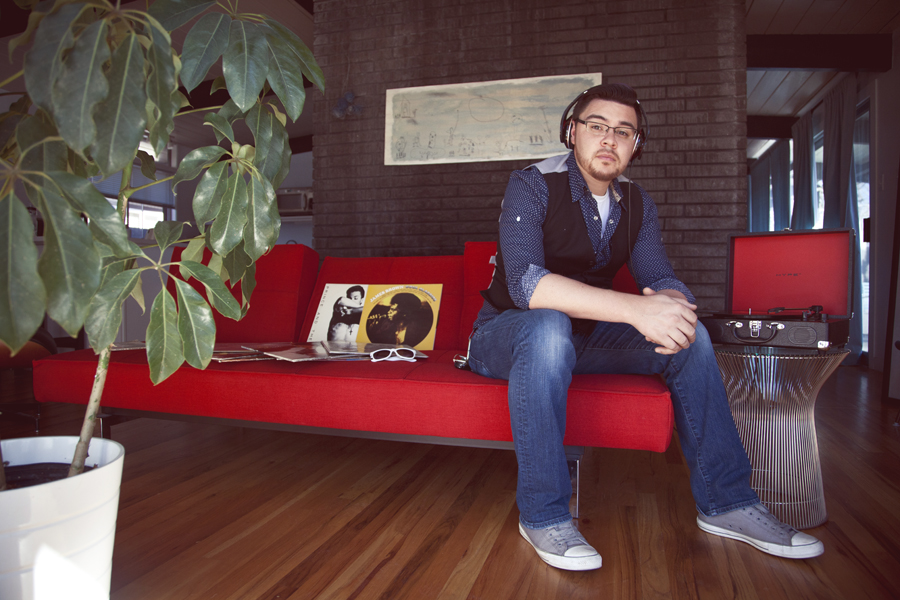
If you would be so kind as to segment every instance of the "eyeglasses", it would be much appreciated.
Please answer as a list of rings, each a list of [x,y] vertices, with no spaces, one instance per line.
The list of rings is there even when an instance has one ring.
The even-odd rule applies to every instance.
[[[597,137],[604,138],[612,128],[616,139],[620,141],[627,141],[632,139],[637,135],[637,130],[629,127],[614,127],[600,122],[592,121],[586,121],[574,118],[574,121],[584,124],[587,132]]]
[[[370,352],[372,362],[384,361],[389,359],[393,356],[400,360],[412,362],[415,362],[416,358],[416,349],[405,347],[398,347],[396,348],[386,348],[380,349]]]

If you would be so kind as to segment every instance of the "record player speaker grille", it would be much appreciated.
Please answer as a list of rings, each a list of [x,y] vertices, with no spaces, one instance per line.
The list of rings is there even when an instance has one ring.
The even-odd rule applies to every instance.
[[[791,329],[789,333],[789,338],[790,342],[799,346],[805,346],[813,344],[817,341],[817,336],[814,328],[806,326],[799,326]]]

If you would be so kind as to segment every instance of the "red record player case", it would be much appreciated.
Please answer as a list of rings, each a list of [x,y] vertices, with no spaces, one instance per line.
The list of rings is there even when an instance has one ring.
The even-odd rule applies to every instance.
[[[728,271],[725,312],[701,318],[714,343],[822,349],[846,344],[849,338],[849,320],[852,315],[852,282],[855,248],[855,232],[851,229],[831,229],[731,235],[728,240]]]

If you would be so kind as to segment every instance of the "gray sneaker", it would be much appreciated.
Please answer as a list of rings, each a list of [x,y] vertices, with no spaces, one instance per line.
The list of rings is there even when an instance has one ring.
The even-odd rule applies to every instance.
[[[585,539],[575,527],[573,521],[570,521],[543,529],[530,529],[519,523],[519,530],[522,536],[534,547],[540,558],[553,567],[568,570],[589,570],[601,568],[602,560],[598,552],[587,543]]]
[[[819,556],[824,552],[824,546],[817,538],[801,532],[780,521],[761,504],[757,504],[720,515],[711,517],[698,513],[697,522],[700,529],[712,534],[745,542],[764,552],[784,558],[803,559]]]

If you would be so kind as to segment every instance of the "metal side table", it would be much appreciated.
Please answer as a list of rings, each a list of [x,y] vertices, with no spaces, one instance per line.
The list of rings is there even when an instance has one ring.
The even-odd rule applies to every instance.
[[[821,387],[850,351],[844,350],[817,351],[745,346],[721,346],[716,348],[716,355],[737,429],[752,466],[751,485],[763,503],[776,517],[798,529],[805,529],[825,523],[827,517],[814,418],[814,406]]]

